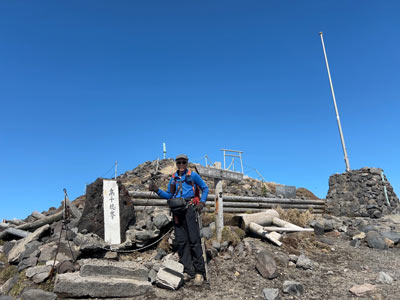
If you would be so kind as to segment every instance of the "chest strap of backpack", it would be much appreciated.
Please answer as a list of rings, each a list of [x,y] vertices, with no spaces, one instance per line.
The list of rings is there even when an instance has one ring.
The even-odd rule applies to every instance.
[[[196,189],[195,187],[192,178],[190,181],[190,184],[192,187],[194,195],[193,199],[190,202],[190,204],[197,205],[200,201],[200,195],[198,186],[196,184]],[[182,186],[182,181],[179,182],[179,187],[176,191],[174,195],[175,197],[178,193],[180,188],[181,194],[183,193]],[[173,173],[172,176],[175,185],[176,187],[176,173]],[[192,173],[190,169],[188,169],[186,175],[184,176],[191,176]]]

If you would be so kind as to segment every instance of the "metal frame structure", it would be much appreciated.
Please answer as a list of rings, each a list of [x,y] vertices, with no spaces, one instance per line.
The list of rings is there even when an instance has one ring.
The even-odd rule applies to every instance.
[[[230,170],[231,165],[232,167],[232,171],[235,171],[234,164],[235,157],[240,159],[241,170],[241,173],[244,174],[243,163],[242,159],[242,155],[243,151],[234,150],[228,149],[221,149],[222,152],[223,150],[224,156],[224,170]],[[232,160],[232,161],[228,167],[226,169],[226,157],[233,157]],[[232,154],[235,153],[237,154]]]

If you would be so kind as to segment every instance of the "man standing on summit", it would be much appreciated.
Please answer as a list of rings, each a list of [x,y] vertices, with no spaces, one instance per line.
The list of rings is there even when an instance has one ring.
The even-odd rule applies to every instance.
[[[205,273],[205,266],[202,249],[199,225],[197,217],[202,217],[196,213],[201,211],[204,207],[208,194],[208,187],[198,174],[188,169],[188,158],[184,153],[176,157],[176,165],[178,170],[173,174],[169,182],[167,191],[160,190],[154,182],[149,185],[149,190],[153,191],[163,198],[168,199],[169,202],[177,202],[181,201],[183,205],[183,209],[173,212],[175,231],[175,236],[178,246],[178,253],[180,258],[180,262],[184,265],[184,280],[188,281],[194,277],[194,284],[198,286],[203,284]],[[203,191],[200,200],[199,196],[199,190]]]

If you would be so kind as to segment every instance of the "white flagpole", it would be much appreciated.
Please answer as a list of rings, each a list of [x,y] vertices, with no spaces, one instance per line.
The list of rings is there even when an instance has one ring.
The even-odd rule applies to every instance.
[[[351,170],[350,167],[349,160],[347,154],[344,138],[341,125],[339,114],[336,102],[334,90],[330,73],[330,71],[327,57],[323,38],[323,34],[321,31],[320,34],[324,54],[330,85],[334,104],[338,126],[339,131],[343,150],[345,163],[346,163],[346,170],[347,172]]]

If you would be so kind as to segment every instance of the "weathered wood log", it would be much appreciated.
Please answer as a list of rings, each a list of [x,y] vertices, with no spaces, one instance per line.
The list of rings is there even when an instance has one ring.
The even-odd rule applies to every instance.
[[[272,223],[272,219],[276,217],[279,217],[279,213],[276,210],[270,209],[262,212],[250,214],[242,214],[234,216],[233,221],[240,227],[246,231],[250,228],[249,227],[250,223],[254,223],[260,225],[271,225]]]
[[[26,230],[34,230],[46,224],[50,224],[57,221],[61,220],[63,216],[63,212],[61,209],[61,211],[49,216],[46,216],[45,218],[29,223],[24,224],[16,227],[17,229]]]
[[[278,240],[274,237],[275,236],[269,234],[268,232],[264,230],[263,226],[253,222],[249,222],[247,230],[258,235],[259,236],[267,239],[272,242],[278,246],[280,246],[283,244]]]
[[[39,220],[40,219],[42,219],[46,217],[46,216],[42,214],[37,211],[33,211],[31,215],[35,218]]]
[[[157,206],[167,206],[167,200],[165,199],[133,199],[132,202],[135,205],[140,205]]]
[[[71,213],[74,218],[80,219],[82,214],[81,213],[77,207],[72,203],[70,202],[68,198],[66,198],[66,206],[70,209]]]
[[[224,202],[224,207],[229,208],[244,208],[242,209],[251,208],[259,208],[264,209],[269,208],[273,208],[279,205],[282,208],[305,209],[324,209],[324,206],[320,205],[308,204],[303,205],[297,204],[280,204],[282,205],[276,204],[256,203],[234,202]],[[148,205],[149,206],[167,206],[167,201],[164,199],[133,199],[132,201],[134,205],[144,206]],[[213,201],[206,201],[206,206],[215,207],[215,202]]]
[[[258,202],[272,203],[289,204],[306,204],[325,205],[325,200],[316,200],[308,199],[304,200],[300,199],[290,199],[274,198],[256,197],[240,196],[224,195],[223,197],[225,201],[236,202]],[[162,199],[156,194],[151,192],[133,191],[129,191],[130,196],[133,198],[156,199]],[[215,201],[215,195],[209,194],[206,201]]]
[[[300,228],[302,227],[296,228],[287,227],[269,226],[263,226],[264,230],[270,232],[307,232],[314,232],[314,229],[312,228]]]
[[[303,204],[305,205],[299,204],[283,204],[255,203],[235,202],[230,202],[224,201],[224,207],[230,207],[251,208],[273,208],[279,206],[282,208],[301,208],[306,209],[313,208],[324,208],[324,206],[311,204]],[[215,204],[211,203],[206,202],[207,205],[213,206]]]
[[[248,214],[249,213],[253,213],[262,212],[266,210],[267,209],[253,208],[235,208],[225,207],[224,209],[224,213],[244,213]],[[142,211],[147,209],[151,209],[152,207],[162,209],[168,209],[168,207],[166,206],[160,205],[156,206],[156,205],[153,206],[149,205],[145,206],[141,205],[137,205],[139,206],[135,206],[135,211]],[[312,213],[314,214],[312,215],[319,215],[324,213],[324,209],[313,209]],[[209,206],[205,208],[204,209],[205,212],[214,212],[214,207]],[[306,211],[309,209],[297,209],[300,211]]]
[[[278,226],[281,227],[289,228],[302,229],[302,227],[296,225],[286,221],[278,218],[274,218],[272,221],[273,224]]]
[[[323,200],[313,200],[309,199],[305,200],[299,199],[293,199],[273,198],[259,197],[239,196],[235,196],[227,195],[225,197],[224,195],[224,200],[232,201],[233,202],[258,202],[273,203],[304,204],[318,204],[325,205],[325,201]]]
[[[18,226],[25,224],[26,223],[22,220],[16,219],[12,219],[14,220],[7,220],[8,223]]]
[[[4,229],[10,227],[10,224],[9,223],[1,222],[0,223],[0,228]]]
[[[29,235],[30,233],[26,231],[10,227],[4,230],[4,231],[0,233],[0,239],[4,239],[6,236],[11,235],[16,236],[22,238],[23,238]]]

